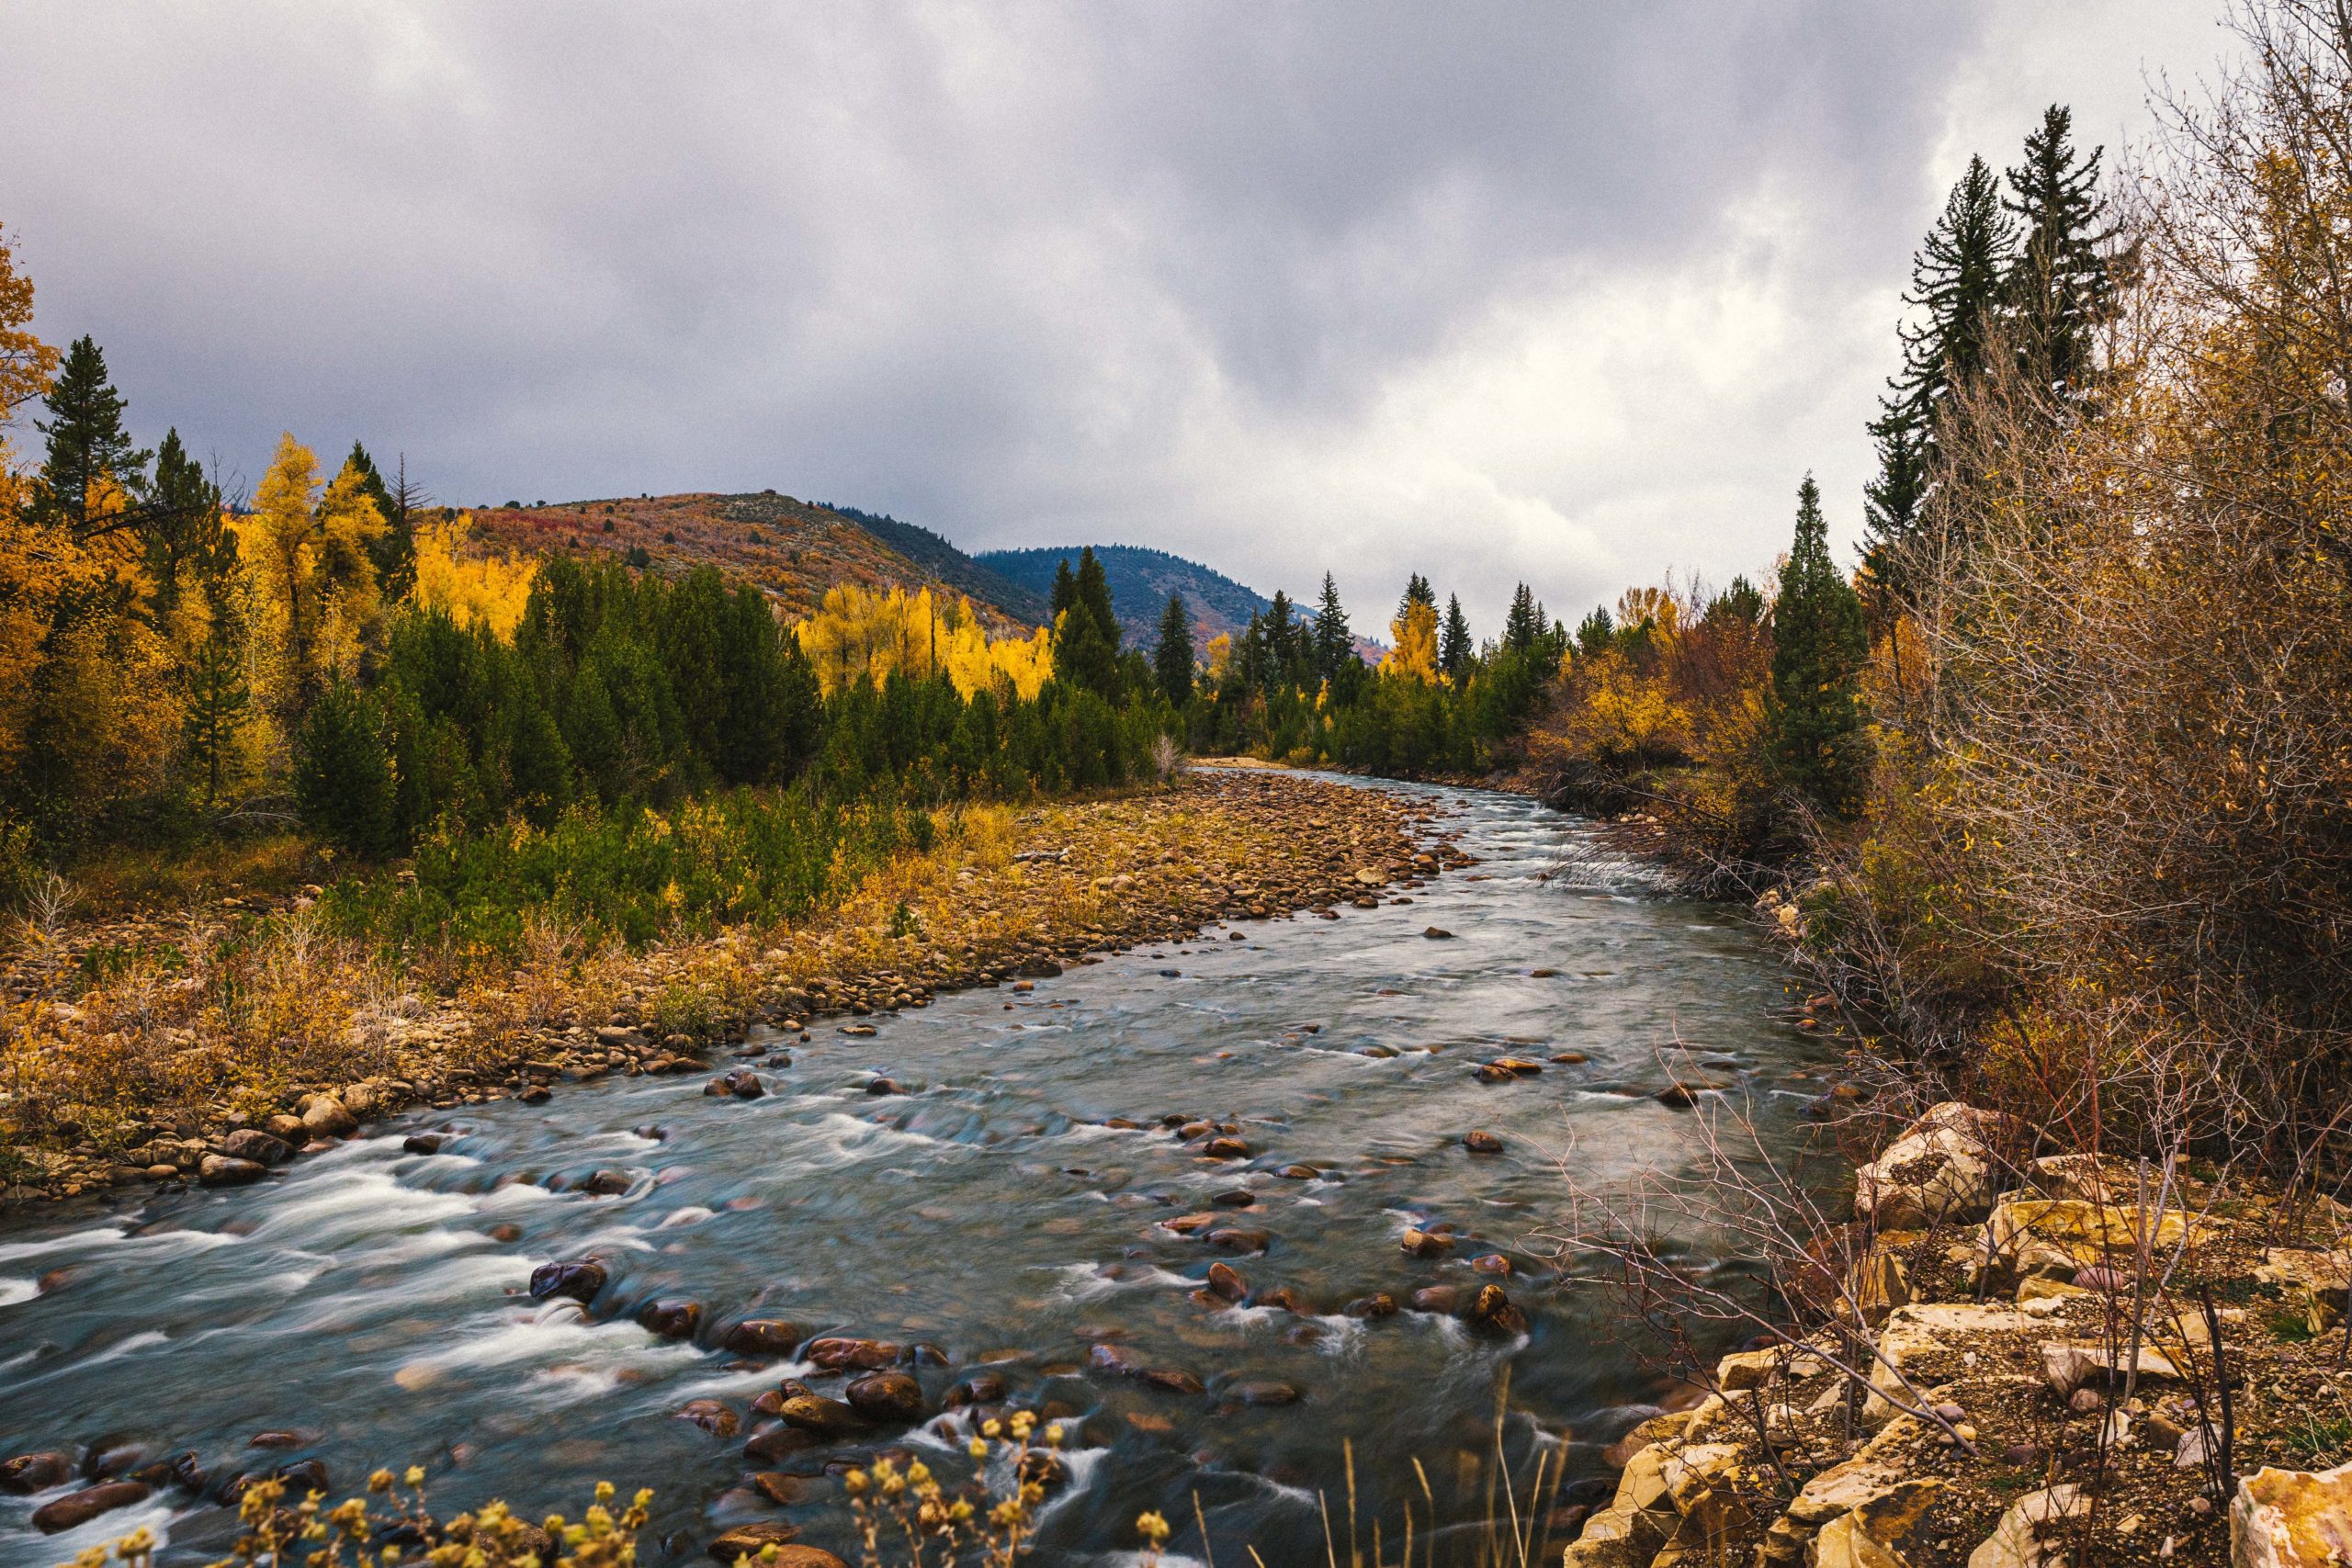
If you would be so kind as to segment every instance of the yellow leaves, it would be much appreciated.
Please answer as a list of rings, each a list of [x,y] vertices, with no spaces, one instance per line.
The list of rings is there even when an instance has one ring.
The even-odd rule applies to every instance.
[[[0,231],[0,425],[5,425],[21,405],[45,393],[59,363],[59,352],[31,333],[34,290],[30,278],[17,270],[5,233]],[[0,505],[0,514],[10,510]]]
[[[982,689],[1033,699],[1052,672],[1051,635],[1042,627],[1028,637],[989,640],[966,599],[943,615],[927,588],[910,594],[898,586],[881,593],[853,583],[839,583],[828,591],[818,612],[794,628],[827,694],[859,681],[880,686],[892,673],[922,679],[944,673],[967,700]]]
[[[1385,673],[1406,675],[1430,685],[1438,683],[1437,655],[1437,613],[1433,605],[1417,601],[1408,605],[1402,617],[1391,621],[1393,648],[1381,662],[1380,669]]]
[[[524,614],[537,573],[537,562],[526,558],[497,554],[471,555],[465,549],[474,522],[469,513],[427,525],[416,531],[413,601],[421,605],[446,612],[462,624],[484,623],[500,638],[510,641]]]

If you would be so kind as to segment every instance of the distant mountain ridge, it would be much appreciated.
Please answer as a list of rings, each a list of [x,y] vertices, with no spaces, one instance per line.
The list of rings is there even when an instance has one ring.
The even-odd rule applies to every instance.
[[[1121,545],[1093,545],[1093,551],[1103,569],[1125,646],[1148,651],[1157,644],[1159,620],[1170,593],[1181,593],[1193,618],[1196,649],[1216,635],[1240,636],[1251,617],[1271,608],[1271,601],[1243,584],[1206,566],[1157,548]],[[972,558],[982,567],[1050,602],[1051,588],[1059,565],[1066,558],[1075,569],[1082,546],[986,551]]]

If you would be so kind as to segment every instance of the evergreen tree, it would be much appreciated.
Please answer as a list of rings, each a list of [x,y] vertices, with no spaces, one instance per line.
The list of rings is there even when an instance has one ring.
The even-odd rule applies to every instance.
[[[1353,638],[1331,574],[1326,571],[1312,635],[1316,672],[1324,681],[1338,681],[1353,649]]]
[[[1981,158],[1973,157],[1913,264],[1912,286],[1904,300],[1919,317],[1899,329],[1905,364],[1871,429],[1880,446],[1881,473],[1869,489],[1865,554],[1876,579],[1899,597],[1913,592],[1906,558],[1923,521],[1926,502],[1939,476],[1937,428],[1954,389],[1971,384],[1984,374],[1998,333],[2015,235],[1995,177]]]
[[[1171,593],[1159,623],[1158,644],[1154,655],[1153,669],[1156,684],[1170,704],[1181,706],[1190,700],[1194,688],[1194,659],[1189,615],[1181,593]]]
[[[1294,662],[1297,627],[1292,619],[1292,606],[1284,592],[1277,588],[1265,616],[1265,629],[1268,657],[1267,685],[1270,691],[1282,683],[1290,673]]]
[[[367,547],[385,599],[395,602],[406,595],[414,579],[413,525],[410,514],[413,503],[420,499],[405,479],[403,454],[399,485],[388,485],[362,443],[356,440],[343,471],[357,475],[362,491],[374,501],[388,527]]]
[[[394,775],[380,718],[373,703],[356,689],[339,682],[325,690],[306,714],[297,741],[294,784],[297,806],[305,825],[334,846],[363,855],[379,855],[397,847],[396,795]]]
[[[1598,655],[1611,647],[1615,630],[1612,618],[1605,606],[1598,606],[1580,623],[1575,634],[1576,645],[1578,650],[1588,656]]]
[[[1414,606],[1419,605],[1435,611],[1436,602],[1433,590],[1428,581],[1418,572],[1409,574],[1408,586],[1399,604],[1397,615],[1399,620],[1407,619]]]
[[[1766,607],[1762,592],[1744,575],[1736,575],[1727,587],[1709,602],[1703,619],[1711,621],[1736,619],[1751,626],[1760,625]]]
[[[1438,664],[1441,674],[1458,683],[1468,676],[1475,655],[1471,634],[1457,594],[1450,594],[1447,610],[1441,627],[1438,654]]]
[[[1506,622],[1502,644],[1505,649],[1512,653],[1524,654],[1534,650],[1544,637],[1546,620],[1542,605],[1534,599],[1530,589],[1523,582],[1517,585]]]
[[[2018,355],[2030,378],[2060,400],[2080,395],[2091,378],[2096,332],[2111,309],[2116,266],[2108,253],[2119,231],[2106,221],[2106,205],[2098,189],[2103,148],[2080,158],[2071,143],[2071,111],[2053,104],[2024,144],[2024,164],[2006,171],[2010,192],[2003,205],[2018,220],[2023,238],[2006,281]]]
[[[1086,691],[1108,701],[1116,699],[1118,629],[1103,570],[1090,547],[1082,550],[1077,573],[1071,575],[1067,559],[1062,562],[1054,584],[1053,605],[1057,618],[1054,640],[1054,663],[1057,679],[1075,689]]]
[[[1837,815],[1849,816],[1859,808],[1868,761],[1863,743],[1860,676],[1869,650],[1860,599],[1830,558],[1817,487],[1809,473],[1801,485],[1793,544],[1781,573],[1775,614],[1769,721],[1773,759],[1783,784]]]
[[[187,574],[218,575],[233,557],[234,547],[222,520],[220,491],[186,451],[174,427],[157,447],[150,502],[141,511],[141,533],[148,573],[155,587],[153,611],[158,625],[167,622],[177,603]]]
[[[87,524],[88,486],[104,478],[135,494],[143,489],[148,453],[136,449],[121,421],[126,403],[110,382],[102,352],[86,333],[71,345],[43,401],[50,418],[36,421],[36,427],[46,438],[43,469],[33,501],[39,514],[80,528]]]

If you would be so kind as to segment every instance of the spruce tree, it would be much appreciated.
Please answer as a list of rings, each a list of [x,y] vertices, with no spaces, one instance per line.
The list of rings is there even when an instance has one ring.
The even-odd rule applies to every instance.
[[[1122,644],[1122,630],[1116,618],[1113,596],[1104,569],[1089,546],[1081,550],[1076,582],[1078,601],[1089,610],[1106,646],[1114,656]]]
[[[2016,350],[2030,378],[2059,400],[2080,396],[2092,378],[2096,333],[2109,312],[2115,288],[2115,265],[2109,253],[2119,230],[2106,221],[2106,204],[2098,190],[2103,148],[2079,157],[2071,143],[2071,111],[2054,104],[2046,110],[2041,125],[2026,139],[2023,164],[2006,172],[2010,193],[2003,204],[2018,220],[2023,237],[2007,279],[2007,300],[2015,324]]]
[[[1860,807],[1868,761],[1863,742],[1860,676],[1869,651],[1860,599],[1830,558],[1817,487],[1809,473],[1801,484],[1793,545],[1781,571],[1773,623],[1772,685],[1768,716],[1772,757],[1782,785],[1837,816],[1850,816]]]
[[[1981,158],[1973,157],[1913,263],[1911,288],[1904,300],[1919,317],[1899,329],[1905,364],[1871,429],[1880,446],[1881,474],[1869,488],[1865,553],[1875,577],[1901,597],[1914,592],[1906,559],[1922,524],[1927,501],[1939,477],[1939,428],[1954,389],[1971,385],[1984,374],[1998,334],[2015,237],[1996,178]]]
[[[1323,581],[1317,613],[1313,625],[1313,647],[1317,673],[1325,681],[1337,681],[1353,649],[1353,637],[1331,574],[1328,570]]]
[[[409,512],[416,494],[405,479],[403,454],[401,480],[397,488],[387,483],[361,442],[356,440],[344,472],[357,474],[362,492],[374,502],[387,525],[386,531],[368,541],[368,548],[384,598],[390,602],[404,598],[413,581],[414,562],[413,526]]]
[[[1615,630],[1612,618],[1605,606],[1598,606],[1579,624],[1575,634],[1576,646],[1580,652],[1588,656],[1595,656],[1608,649],[1612,644]]]
[[[1277,588],[1265,616],[1265,626],[1268,658],[1266,683],[1270,691],[1282,683],[1290,671],[1295,659],[1297,626],[1293,622],[1291,603],[1283,590]]]
[[[339,682],[328,687],[307,713],[297,739],[294,781],[297,806],[305,825],[334,846],[363,855],[380,855],[397,848],[396,781],[382,722],[374,704],[356,689]]]
[[[1194,659],[1189,615],[1181,593],[1171,592],[1161,617],[1153,665],[1155,682],[1171,705],[1182,706],[1192,698],[1194,685]]]
[[[1072,575],[1066,558],[1060,565],[1054,586],[1053,605],[1057,618],[1054,643],[1054,665],[1057,679],[1066,684],[1114,701],[1117,688],[1117,628],[1103,570],[1089,547],[1081,552],[1078,571]]]
[[[1438,664],[1441,674],[1458,683],[1468,675],[1475,654],[1469,628],[1457,594],[1450,594],[1447,610],[1442,624],[1438,653]]]
[[[210,576],[221,571],[233,552],[221,515],[220,491],[187,452],[175,428],[170,430],[155,452],[153,477],[148,504],[141,509],[141,533],[148,572],[155,587],[153,613],[159,626],[169,619],[190,574]]]
[[[104,355],[86,333],[71,345],[43,401],[50,418],[36,421],[36,427],[46,438],[43,471],[33,499],[38,514],[79,529],[86,525],[88,486],[103,477],[135,494],[143,490],[149,454],[136,448],[122,422],[125,401],[109,381]]]

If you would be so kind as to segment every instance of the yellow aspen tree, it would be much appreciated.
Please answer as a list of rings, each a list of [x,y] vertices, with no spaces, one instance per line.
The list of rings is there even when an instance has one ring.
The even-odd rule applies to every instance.
[[[1409,676],[1430,685],[1438,683],[1437,648],[1438,613],[1433,605],[1417,601],[1408,605],[1403,615],[1391,621],[1393,649],[1383,659],[1380,668],[1384,672]]]

